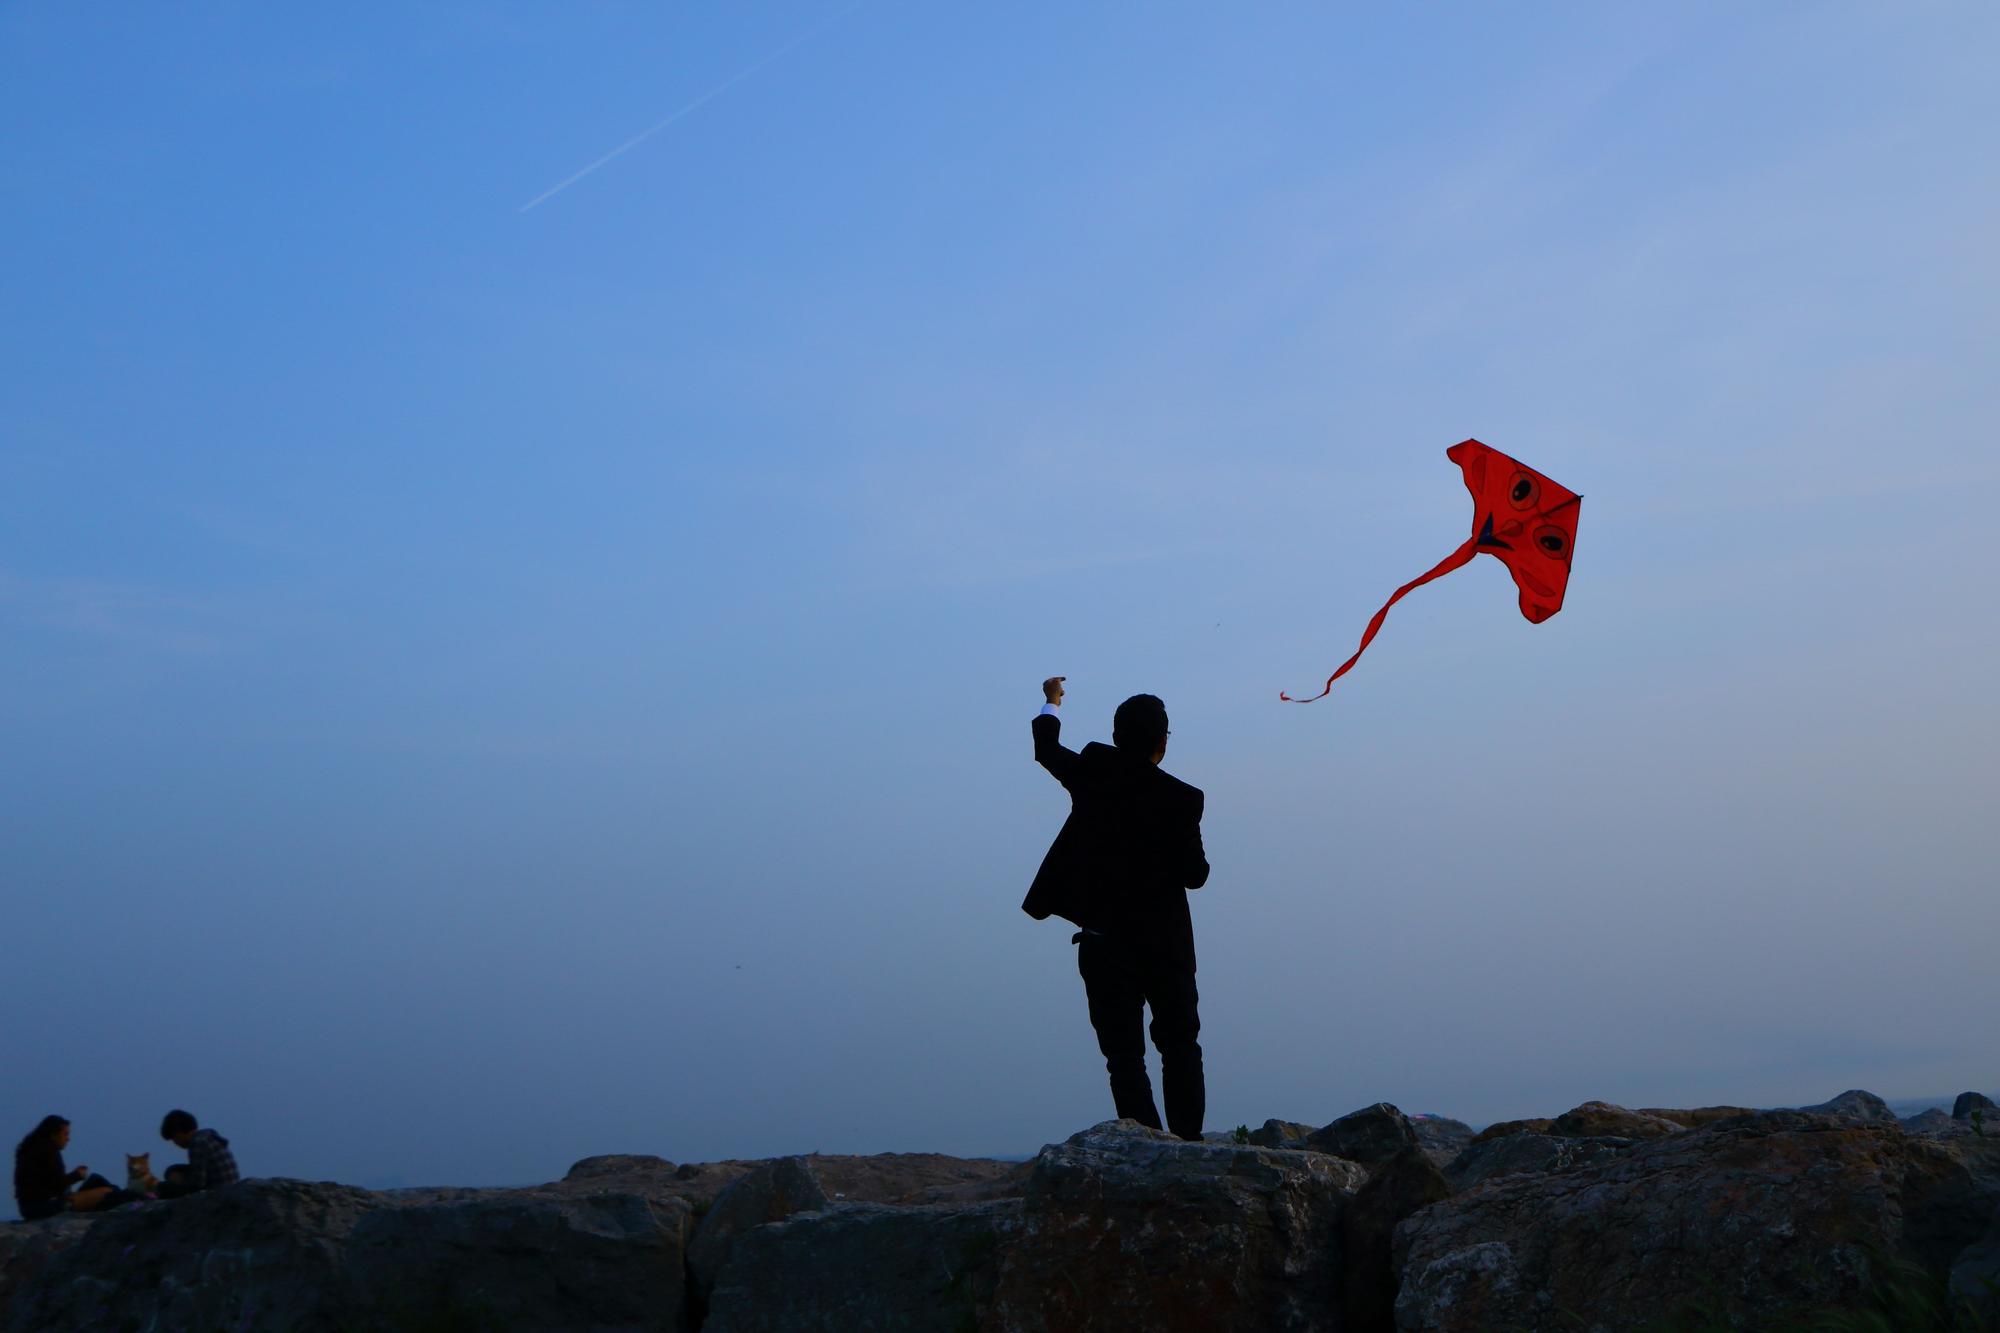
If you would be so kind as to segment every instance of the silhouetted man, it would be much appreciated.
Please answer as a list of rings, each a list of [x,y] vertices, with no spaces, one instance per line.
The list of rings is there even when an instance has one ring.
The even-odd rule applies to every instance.
[[[1167,1124],[1182,1139],[1200,1139],[1205,1101],[1192,928],[1186,893],[1205,884],[1209,871],[1200,836],[1204,794],[1160,769],[1169,733],[1165,704],[1152,694],[1134,695],[1119,706],[1114,716],[1112,746],[1092,742],[1079,754],[1061,745],[1059,719],[1065,676],[1044,681],[1045,705],[1032,723],[1035,758],[1071,793],[1072,811],[1045,858],[1022,907],[1037,920],[1060,915],[1080,928],[1074,936],[1093,1029],[1106,1062],[1117,1115],[1161,1128],[1145,1063],[1144,1009],[1152,1007],[1151,1037],[1161,1056]]]

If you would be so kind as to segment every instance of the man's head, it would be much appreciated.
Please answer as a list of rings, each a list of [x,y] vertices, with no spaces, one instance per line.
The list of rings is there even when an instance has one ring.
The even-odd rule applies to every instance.
[[[1132,752],[1157,764],[1163,759],[1169,730],[1167,713],[1162,700],[1152,694],[1138,694],[1129,698],[1119,705],[1114,715],[1113,728],[1113,742],[1120,750]]]
[[[199,1127],[196,1119],[188,1111],[177,1109],[166,1114],[161,1125],[161,1138],[184,1148]]]

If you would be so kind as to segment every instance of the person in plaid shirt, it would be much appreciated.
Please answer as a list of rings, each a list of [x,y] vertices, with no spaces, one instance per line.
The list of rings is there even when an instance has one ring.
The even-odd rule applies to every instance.
[[[213,1129],[200,1129],[193,1114],[177,1108],[166,1115],[161,1126],[161,1137],[183,1148],[188,1152],[187,1177],[184,1185],[173,1191],[177,1194],[194,1193],[233,1183],[240,1179],[240,1172],[226,1140]]]

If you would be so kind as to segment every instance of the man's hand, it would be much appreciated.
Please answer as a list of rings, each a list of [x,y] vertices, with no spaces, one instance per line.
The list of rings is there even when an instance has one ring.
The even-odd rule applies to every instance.
[[[88,1178],[89,1170],[87,1166],[83,1165],[79,1165],[72,1170],[70,1174],[72,1178],[78,1181],[82,1181]]]
[[[1046,703],[1060,706],[1064,695],[1064,676],[1052,676],[1043,682],[1042,686]]]

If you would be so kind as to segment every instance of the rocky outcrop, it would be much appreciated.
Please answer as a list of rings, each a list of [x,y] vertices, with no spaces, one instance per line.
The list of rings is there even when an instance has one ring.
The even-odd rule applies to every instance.
[[[1268,1118],[1260,1128],[1249,1133],[1249,1142],[1255,1146],[1271,1148],[1300,1148],[1305,1146],[1305,1141],[1314,1131],[1314,1126],[1305,1123]]]
[[[992,1308],[983,1313],[978,1327],[1015,1333],[1122,1333],[1134,1329],[1207,1333],[1216,1329],[1331,1330],[1339,1329],[1340,1215],[1344,1203],[1366,1177],[1358,1165],[1319,1153],[1184,1142],[1126,1120],[1101,1125],[1043,1150],[1030,1173],[1019,1229],[1002,1249]]]
[[[405,1192],[398,1197],[327,1183],[254,1179],[190,1199],[141,1205],[90,1218],[60,1219],[70,1242],[48,1257],[32,1282],[10,1291],[6,1327],[12,1332],[129,1327],[168,1333],[218,1328],[313,1333],[469,1321],[553,1329],[677,1329],[682,1326],[683,1250],[692,1209],[678,1199],[652,1200],[632,1193],[568,1194],[555,1187],[527,1190]]]
[[[432,1203],[373,1208],[360,1216],[347,1240],[336,1291],[344,1293],[363,1324],[436,1327],[488,1321],[502,1328],[660,1330],[682,1329],[686,1286],[685,1249],[694,1218],[684,1200],[612,1192],[583,1197],[559,1191],[506,1190]],[[275,1327],[303,1327],[296,1321],[282,1321]]]
[[[1567,1138],[1535,1133],[1520,1133],[1472,1144],[1442,1169],[1454,1192],[1469,1189],[1491,1178],[1513,1174],[1557,1172],[1600,1163],[1616,1156],[1633,1146],[1634,1141],[1614,1138]]]
[[[791,1157],[770,1162],[737,1180],[717,1198],[700,1222],[686,1255],[696,1311],[706,1310],[711,1292],[740,1235],[752,1229],[783,1220],[798,1212],[825,1209],[831,1202],[816,1175],[803,1158]]]
[[[1554,1123],[1552,1118],[1529,1118],[1497,1122],[1478,1132],[1472,1140],[1476,1144],[1521,1133],[1550,1134]]]
[[[1397,1288],[1391,1245],[1396,1227],[1419,1209],[1447,1198],[1453,1189],[1422,1148],[1411,1145],[1380,1166],[1341,1212],[1341,1304],[1343,1333],[1395,1333],[1394,1310]]]
[[[1458,1120],[1434,1114],[1420,1114],[1407,1117],[1422,1150],[1433,1164],[1441,1168],[1455,1159],[1472,1141],[1474,1133],[1470,1125]]]
[[[957,1333],[984,1326],[991,1319],[1002,1249],[1015,1244],[1021,1230],[1022,1201],[1016,1199],[965,1206],[844,1204],[753,1229],[740,1237],[711,1295],[703,1333],[812,1333],[816,1330],[898,1330],[904,1333]]]
[[[1993,1223],[1982,1238],[1961,1252],[1954,1262],[1949,1275],[1950,1290],[1989,1321],[2000,1321],[2000,1213],[1996,1213]]]
[[[1836,1116],[1873,1121],[1894,1122],[1897,1118],[1892,1110],[1882,1098],[1864,1090],[1855,1089],[1847,1091],[1823,1103],[1796,1109],[1807,1113]]]
[[[1885,1121],[1868,1094],[1845,1094],[1832,1113],[1641,1112],[1590,1102],[1556,1118],[1490,1137],[1378,1103],[1320,1130],[1275,1120],[1256,1133],[1281,1144],[1188,1143],[1126,1121],[1099,1125],[1018,1164],[912,1154],[687,1164],[631,1154],[584,1159],[561,1181],[525,1189],[364,1190],[298,1181],[252,1180],[192,1199],[0,1227],[0,1329],[18,1333],[127,1328],[153,1333],[524,1328],[662,1333],[902,1329],[1037,1333],[1123,1329],[1448,1330],[1581,1327],[1608,1333],[1655,1324],[1696,1300],[1744,1328],[1860,1302],[1882,1259],[1912,1262],[1971,1297],[2000,1279],[2000,1140],[1939,1112]],[[1441,1173],[1434,1156],[1463,1145]]]
[[[1737,1106],[1711,1106],[1691,1109],[1641,1108],[1639,1113],[1671,1121],[1685,1128],[1701,1128],[1721,1120],[1757,1113],[1756,1109]]]
[[[800,1159],[810,1167],[833,1204],[845,1201],[899,1204],[973,1202],[1020,1195],[1025,1187],[1028,1165],[988,1159],[964,1159],[935,1154],[887,1153],[868,1156],[810,1156]]]
[[[9,1333],[128,1327],[179,1331],[207,1328],[293,1328],[305,1333],[332,1332],[359,1315],[340,1263],[345,1246],[360,1218],[378,1206],[381,1196],[344,1186],[290,1181],[253,1181],[181,1201],[119,1210],[84,1221],[62,1249],[47,1256],[33,1284],[14,1292],[8,1304]],[[279,1281],[256,1280],[265,1274],[282,1275]]]
[[[1733,1318],[1750,1321],[1791,1317],[1855,1298],[1870,1278],[1868,1248],[1910,1254],[1936,1267],[1948,1263],[1981,1233],[1973,1218],[1997,1203],[1958,1153],[1909,1136],[1891,1123],[1793,1112],[1776,1112],[1719,1122],[1710,1128],[1639,1143],[1609,1160],[1569,1170],[1498,1177],[1416,1214],[1397,1231],[1398,1321],[1404,1332],[1477,1333],[1500,1327],[1557,1327],[1561,1310],[1577,1312],[1602,1329],[1636,1328],[1705,1293]]]
[[[1308,1136],[1306,1146],[1315,1151],[1370,1165],[1386,1162],[1408,1147],[1418,1146],[1417,1134],[1399,1108],[1387,1103],[1377,1103],[1345,1115]]]
[[[1952,1118],[1956,1120],[1969,1120],[1975,1111],[1981,1112],[1984,1119],[1991,1121],[1995,1119],[1995,1113],[2000,1110],[1992,1099],[1981,1093],[1968,1091],[1960,1094],[1955,1100],[1951,1113]]]
[[[1618,1138],[1632,1140],[1659,1138],[1685,1132],[1685,1127],[1670,1119],[1600,1101],[1589,1101],[1556,1118],[1549,1131],[1554,1137],[1575,1138]]]

